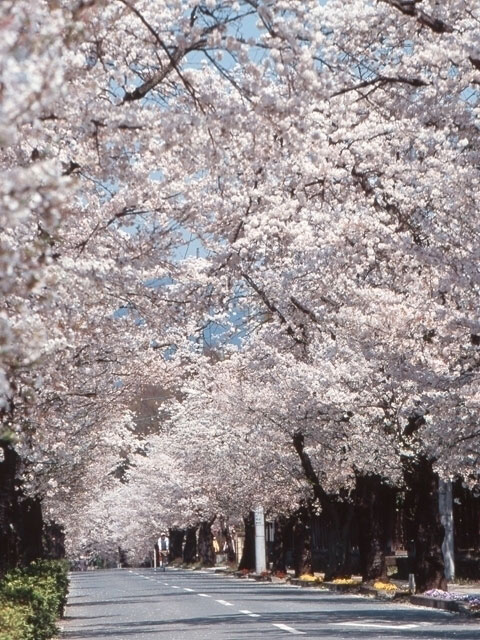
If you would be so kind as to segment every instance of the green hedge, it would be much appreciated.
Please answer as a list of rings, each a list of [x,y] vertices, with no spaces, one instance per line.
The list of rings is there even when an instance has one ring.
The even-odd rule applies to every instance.
[[[16,569],[8,573],[0,584],[0,640],[48,640],[57,632],[56,621],[63,613],[66,602],[68,586],[68,567],[67,562],[40,560],[32,563],[25,569]]]

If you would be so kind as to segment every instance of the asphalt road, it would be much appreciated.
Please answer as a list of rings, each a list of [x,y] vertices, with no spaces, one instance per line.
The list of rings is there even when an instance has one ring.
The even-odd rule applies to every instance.
[[[178,570],[169,567],[165,573],[156,573],[151,569],[95,571],[72,574],[69,600],[61,638],[67,640],[225,640],[287,640],[292,635],[329,640],[351,639],[360,640],[384,639],[423,640],[480,640],[480,622],[455,614],[407,605],[380,602],[359,596],[337,594],[322,590],[242,580],[209,572]]]

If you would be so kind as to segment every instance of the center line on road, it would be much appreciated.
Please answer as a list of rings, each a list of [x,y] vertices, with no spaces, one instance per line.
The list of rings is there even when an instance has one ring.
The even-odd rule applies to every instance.
[[[307,632],[303,632],[295,629],[284,624],[274,624],[272,625],[282,630],[287,631],[293,634],[298,635],[303,635]]]
[[[225,606],[233,606],[233,604],[228,602],[224,600],[217,600],[215,601]]]
[[[211,598],[211,596],[207,594],[199,593],[196,595],[203,597]]]
[[[180,587],[178,586],[173,585],[172,588],[176,589],[180,589]]]
[[[184,588],[184,590],[190,592],[194,592],[194,589],[190,588]]]
[[[243,614],[247,615],[250,617],[260,617],[260,614],[252,613],[251,611],[247,610],[240,610],[239,612]]]
[[[332,625],[337,626],[363,627],[377,628],[388,629],[411,629],[416,628],[420,625],[414,624],[408,624],[392,625],[380,623],[363,623],[357,622],[343,622],[338,623],[331,623]]]

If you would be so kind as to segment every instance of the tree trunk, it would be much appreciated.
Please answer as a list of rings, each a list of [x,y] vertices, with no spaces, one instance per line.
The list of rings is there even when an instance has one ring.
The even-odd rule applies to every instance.
[[[198,553],[200,562],[202,566],[209,567],[215,566],[215,553],[213,543],[213,535],[211,529],[214,520],[210,521],[202,521],[199,526],[198,547]]]
[[[181,560],[183,557],[183,543],[185,535],[185,530],[177,528],[169,529],[169,561]]]
[[[351,574],[350,532],[353,515],[353,506],[347,499],[343,500],[338,496],[332,496],[326,493],[321,484],[318,476],[315,471],[309,456],[305,449],[303,434],[299,431],[293,435],[293,446],[300,459],[305,476],[312,488],[314,501],[320,502],[327,525],[328,554],[325,579],[329,580],[335,577],[342,577]]]
[[[254,571],[256,567],[255,560],[255,535],[254,516],[252,511],[248,516],[244,518],[245,536],[243,551],[241,560],[239,564],[239,570],[245,570]]]
[[[37,498],[24,498],[21,489],[21,482],[16,478],[20,460],[13,448],[7,441],[3,440],[0,445],[0,575],[17,566],[25,566],[33,560],[43,557],[43,524],[41,500]]]
[[[185,543],[183,551],[183,562],[186,564],[192,564],[196,561],[197,557],[197,526],[193,527],[188,527],[186,531]]]
[[[43,539],[44,556],[50,559],[63,559],[65,556],[65,535],[63,527],[52,521],[44,526]]]
[[[441,523],[439,509],[438,475],[433,471],[432,461],[423,456],[413,460],[407,458],[404,462],[404,475],[406,484],[405,509],[407,535],[413,542],[413,561],[412,566],[415,577],[417,592],[423,592],[430,589],[447,589],[447,582],[445,576],[442,546],[444,535],[444,528]]]
[[[311,537],[310,528],[308,524],[309,519],[309,515],[305,510],[301,510],[297,517],[293,530],[294,547],[293,552],[293,556],[295,576],[298,577],[304,574],[312,574],[311,544]]]
[[[286,573],[286,555],[285,534],[287,519],[283,516],[278,516],[275,520],[274,538],[273,542],[272,557],[273,562],[272,567],[273,572]]]
[[[18,505],[18,515],[20,539],[19,541],[20,549],[20,559],[23,566],[27,565],[32,561],[43,557],[43,542],[42,538],[43,530],[43,522],[41,502],[39,498],[27,498],[20,501]]]
[[[117,547],[118,567],[128,567],[127,552],[120,546]]]
[[[223,550],[226,554],[228,564],[229,563],[235,563],[236,559],[236,555],[233,541],[230,529],[228,522],[221,518],[220,523],[221,531],[223,536],[225,540],[225,549]]]
[[[16,567],[19,561],[18,552],[18,536],[15,518],[17,511],[17,501],[18,499],[15,480],[18,456],[10,445],[4,441],[0,441],[0,550],[0,577],[10,569]]]
[[[350,502],[346,500],[342,500],[340,496],[331,496],[325,513],[327,520],[327,563],[325,571],[325,580],[328,581],[338,577],[348,577],[352,574],[351,551],[351,542],[350,540],[351,528],[354,512],[354,505]]]
[[[363,581],[370,581],[378,579],[386,580],[387,575],[387,569],[385,556],[388,537],[388,525],[390,513],[395,496],[394,490],[386,485],[378,475],[359,475],[356,479],[356,490],[355,494],[356,502],[356,517],[358,528],[358,539],[360,555],[360,569]]]

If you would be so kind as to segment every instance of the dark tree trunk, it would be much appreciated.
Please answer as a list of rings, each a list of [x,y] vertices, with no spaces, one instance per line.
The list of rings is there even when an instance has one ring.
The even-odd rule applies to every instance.
[[[311,530],[309,526],[310,515],[306,510],[302,509],[297,515],[296,521],[293,528],[293,538],[294,542],[293,557],[295,576],[298,577],[304,574],[312,574],[311,541]]]
[[[199,526],[198,547],[198,554],[201,565],[209,568],[215,566],[215,553],[213,543],[213,536],[211,528],[213,520],[209,521],[202,521]]]
[[[183,556],[183,543],[185,535],[185,530],[176,528],[174,528],[169,530],[169,561],[181,560]]]
[[[325,579],[329,580],[335,577],[343,577],[351,574],[351,547],[350,538],[354,507],[347,499],[342,500],[340,496],[333,496],[326,493],[321,484],[318,476],[315,471],[309,456],[305,450],[303,434],[299,431],[293,435],[293,446],[299,457],[306,478],[312,487],[313,499],[320,503],[327,526],[327,537],[328,551],[325,575]]]
[[[183,562],[187,564],[192,564],[196,561],[197,557],[197,526],[187,528],[186,532],[185,543],[183,551]]]
[[[43,557],[43,542],[42,538],[43,530],[43,522],[41,502],[38,498],[27,498],[20,501],[18,507],[19,515],[18,519],[19,523],[20,543],[20,554],[21,564],[24,566],[35,560]]]
[[[361,475],[356,477],[356,490],[355,495],[356,517],[358,528],[358,540],[360,555],[360,569],[363,581],[370,581],[378,579],[386,579],[387,575],[386,556],[386,550],[389,532],[390,515],[395,501],[395,490],[383,482],[381,477],[377,475]]]
[[[20,483],[16,478],[20,460],[13,448],[8,442],[0,441],[0,450],[1,454],[0,471],[0,575],[19,565],[26,565],[33,560],[43,557],[43,524],[41,502],[38,498],[23,498]]]
[[[16,526],[17,504],[18,498],[15,481],[18,456],[10,445],[4,441],[0,441],[0,559],[0,576],[17,565],[19,560],[18,545],[18,534]]]
[[[239,566],[239,570],[255,570],[256,565],[255,562],[255,536],[254,515],[251,511],[250,514],[244,519],[245,535],[244,545],[241,560]]]
[[[352,573],[351,550],[351,528],[354,512],[354,505],[350,502],[346,500],[342,500],[341,496],[330,496],[325,510],[327,518],[327,563],[325,571],[325,580],[328,581],[337,577],[349,577]]]
[[[225,547],[224,552],[226,553],[227,563],[235,563],[236,559],[236,555],[233,541],[231,533],[230,528],[227,521],[222,518],[220,522],[221,531],[225,541]]]
[[[275,520],[274,538],[272,552],[272,568],[273,572],[286,573],[286,551],[285,536],[287,520],[284,516],[278,516]]]
[[[26,564],[34,559],[42,557],[43,553],[42,535],[43,529],[41,502],[38,498],[31,498],[23,499],[21,483],[18,479],[20,460],[10,441],[10,425],[14,417],[14,404],[11,399],[0,410],[0,576],[10,569],[20,564]],[[15,384],[10,380],[11,389],[15,389]]]
[[[447,582],[445,577],[442,544],[444,537],[444,529],[440,520],[438,486],[438,476],[433,470],[432,461],[423,456],[413,460],[408,458],[404,462],[404,475],[407,488],[405,499],[406,531],[409,539],[413,541],[413,558],[412,566],[418,592],[423,592],[430,589],[447,589]]]
[[[44,556],[50,559],[63,559],[65,556],[65,534],[63,528],[55,522],[51,521],[44,526],[43,540]]]
[[[119,545],[117,548],[118,559],[118,563],[119,567],[129,567],[128,563],[126,551],[121,547]]]

